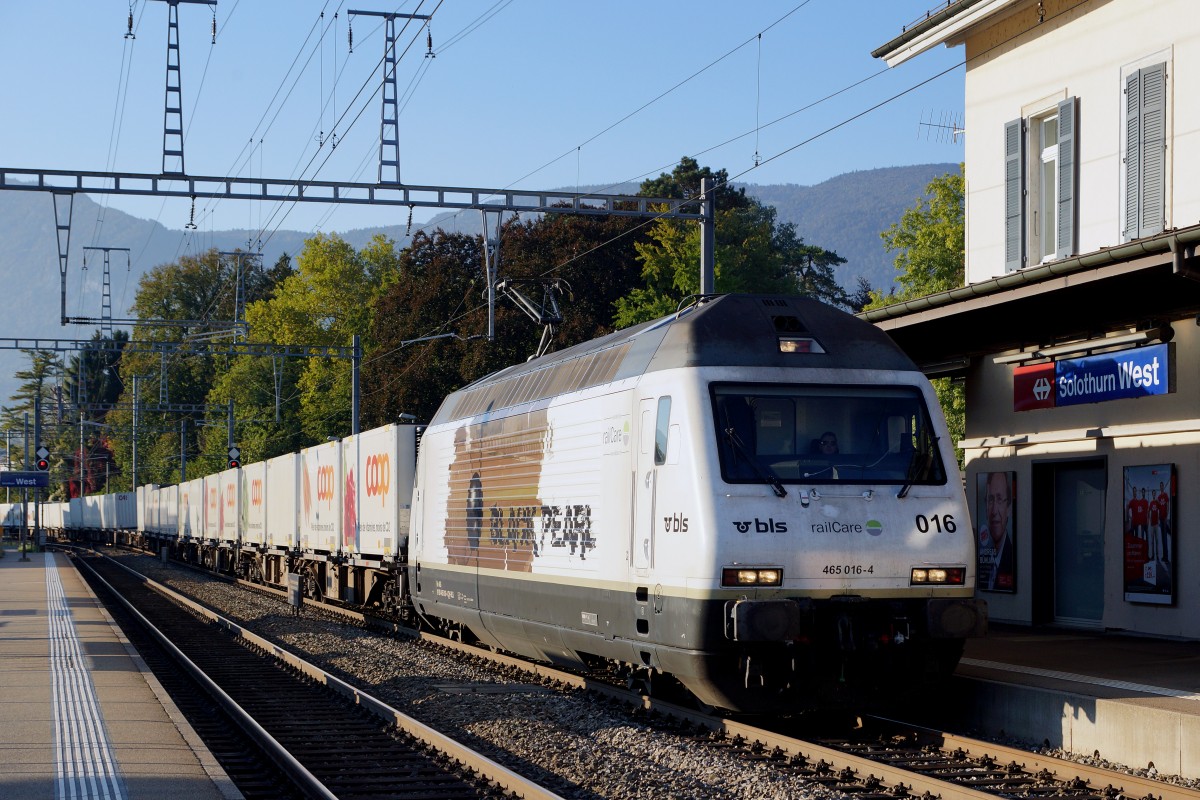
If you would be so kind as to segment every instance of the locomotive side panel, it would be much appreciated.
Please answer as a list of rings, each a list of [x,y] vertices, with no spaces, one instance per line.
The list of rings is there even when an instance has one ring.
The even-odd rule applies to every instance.
[[[418,544],[421,580],[418,596],[433,614],[465,621],[484,611],[485,621],[472,626],[476,634],[509,650],[558,659],[562,647],[527,625],[531,620],[545,623],[549,630],[580,628],[612,635],[615,626],[631,627],[632,603],[620,599],[611,587],[628,573],[631,422],[627,410],[632,394],[628,391],[598,393],[505,416],[463,421],[427,431],[422,442],[422,535]]]

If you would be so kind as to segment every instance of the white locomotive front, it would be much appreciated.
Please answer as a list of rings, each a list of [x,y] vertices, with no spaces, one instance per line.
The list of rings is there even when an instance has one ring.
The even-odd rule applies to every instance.
[[[416,611],[431,625],[506,650],[562,664],[616,666],[638,680],[672,676],[706,704],[738,711],[775,711],[806,706],[831,687],[872,688],[884,678],[945,673],[956,665],[964,638],[984,632],[987,609],[974,598],[974,544],[953,452],[931,386],[881,331],[845,313],[804,298],[728,295],[708,299],[676,315],[496,373],[448,397],[422,438],[409,549],[409,586]]]

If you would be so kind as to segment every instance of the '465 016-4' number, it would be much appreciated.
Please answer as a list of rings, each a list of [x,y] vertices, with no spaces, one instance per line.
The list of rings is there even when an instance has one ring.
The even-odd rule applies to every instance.
[[[938,533],[944,532],[948,533],[952,533],[956,532],[957,526],[953,515],[949,514],[927,516],[919,514],[915,516],[915,523],[917,530],[921,533],[928,533],[931,529]]]
[[[856,575],[873,574],[874,570],[873,565],[850,564],[837,564],[833,565],[826,565],[821,571],[828,575]]]

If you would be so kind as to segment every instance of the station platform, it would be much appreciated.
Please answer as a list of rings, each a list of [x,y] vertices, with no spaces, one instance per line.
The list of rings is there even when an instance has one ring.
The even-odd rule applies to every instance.
[[[1143,770],[1152,764],[1158,774],[1200,778],[1200,642],[1162,639],[1051,628],[993,625],[987,637],[968,641],[953,684],[954,721],[989,737],[1011,737],[1033,743],[1048,742],[1050,746],[1085,755],[1097,754],[1108,761]]]
[[[8,800],[53,800],[57,798],[104,798],[108,800],[159,800],[163,799],[230,800],[242,797],[64,555],[47,552],[23,555],[10,546],[0,559],[0,765],[0,796]]]

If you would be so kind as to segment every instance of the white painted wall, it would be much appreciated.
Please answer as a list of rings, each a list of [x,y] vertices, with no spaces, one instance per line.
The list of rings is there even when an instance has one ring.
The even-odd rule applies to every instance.
[[[1200,82],[1200,17],[1195,0],[1092,0],[1055,16],[1069,2],[1046,1],[1047,19],[1038,25],[1035,5],[1029,4],[1014,15],[968,37],[966,83],[967,281],[978,282],[1004,274],[1004,188],[1003,127],[1006,122],[1034,113],[1051,100],[1073,95],[1079,98],[1079,219],[1077,252],[1086,253],[1121,244],[1121,171],[1122,69],[1156,55],[1168,61],[1166,228],[1200,223],[1200,188],[1194,179],[1200,172],[1200,105],[1188,102]]]

